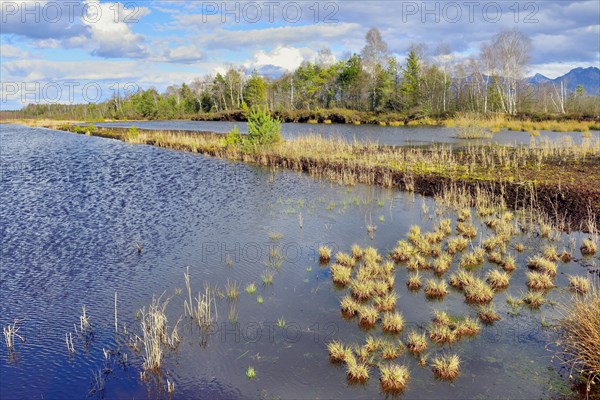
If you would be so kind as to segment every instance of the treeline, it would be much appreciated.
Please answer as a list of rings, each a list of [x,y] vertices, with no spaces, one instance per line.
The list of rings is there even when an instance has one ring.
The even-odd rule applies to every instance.
[[[246,118],[247,110],[255,106],[266,106],[285,121],[331,120],[335,122],[367,121],[374,116],[394,115],[390,119],[418,119],[424,117],[444,118],[459,112],[513,114],[599,115],[599,97],[589,97],[580,86],[575,92],[566,92],[566,84],[558,86],[551,84],[529,85],[524,78],[531,48],[529,39],[518,31],[507,31],[497,34],[490,43],[483,44],[479,56],[458,63],[448,47],[442,45],[428,58],[424,46],[413,46],[404,64],[389,54],[387,45],[375,27],[367,33],[365,45],[361,52],[336,61],[329,50],[322,50],[314,62],[305,62],[296,70],[271,79],[261,76],[255,71],[247,75],[242,68],[230,67],[225,73],[196,79],[192,82],[169,87],[163,94],[152,88],[123,96],[117,96],[98,104],[64,105],[59,104],[29,105],[21,111],[22,116],[94,120],[106,118],[115,119],[167,119],[180,118],[237,120]]]

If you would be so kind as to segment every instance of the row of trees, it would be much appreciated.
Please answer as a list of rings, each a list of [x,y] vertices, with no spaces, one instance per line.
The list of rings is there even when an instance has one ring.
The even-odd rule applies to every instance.
[[[52,110],[68,111],[87,118],[158,118],[163,119],[192,116],[201,113],[241,110],[256,106],[265,106],[272,110],[312,110],[336,108],[383,113],[401,113],[405,115],[431,115],[438,116],[457,111],[515,114],[519,112],[549,112],[596,111],[597,102],[587,99],[584,92],[567,93],[564,85],[560,88],[550,84],[533,86],[526,83],[524,76],[531,49],[530,39],[516,30],[498,33],[491,42],[483,44],[479,56],[458,62],[447,45],[440,45],[431,57],[426,57],[426,48],[422,45],[412,47],[404,64],[391,55],[378,29],[374,28],[367,33],[363,50],[336,62],[329,50],[322,50],[314,62],[304,62],[295,71],[285,73],[276,79],[266,79],[255,71],[247,75],[243,68],[230,67],[225,73],[196,79],[189,84],[170,86],[163,94],[152,88],[122,97],[114,97],[105,103],[61,109],[59,105],[45,108],[34,107],[29,110],[33,113],[47,113]]]

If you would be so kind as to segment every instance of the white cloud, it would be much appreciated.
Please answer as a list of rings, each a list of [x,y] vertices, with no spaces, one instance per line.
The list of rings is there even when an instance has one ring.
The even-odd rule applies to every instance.
[[[157,58],[157,60],[170,62],[177,63],[187,64],[199,61],[202,59],[203,55],[197,47],[193,45],[188,45],[186,46],[180,46],[176,48],[172,49],[168,49],[164,52],[162,57]]]
[[[277,46],[277,47],[268,52],[260,50],[255,53],[253,61],[245,63],[244,66],[248,69],[259,69],[265,66],[274,66],[289,71],[296,69],[304,60],[315,61],[318,52],[307,48],[298,48],[286,46]]]
[[[14,46],[6,44],[1,44],[0,47],[0,54],[3,59],[12,58],[30,58],[33,56],[28,52],[20,49]]]
[[[125,9],[122,3],[101,3],[97,0],[86,0],[86,5],[88,5],[88,12],[86,17],[82,19],[83,24],[88,27],[93,49],[92,54],[107,58],[117,57],[140,58],[147,56],[150,52],[143,44],[145,39],[143,35],[134,33],[127,21],[132,20],[139,19],[149,14],[150,10],[145,7],[136,7],[133,11]]]

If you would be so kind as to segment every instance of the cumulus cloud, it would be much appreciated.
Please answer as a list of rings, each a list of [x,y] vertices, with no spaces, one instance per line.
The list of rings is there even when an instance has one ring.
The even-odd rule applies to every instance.
[[[244,64],[247,69],[259,69],[262,67],[269,66],[289,71],[296,70],[304,60],[314,61],[318,53],[314,50],[307,48],[298,48],[287,46],[278,46],[270,51],[259,50],[255,53],[252,61]]]

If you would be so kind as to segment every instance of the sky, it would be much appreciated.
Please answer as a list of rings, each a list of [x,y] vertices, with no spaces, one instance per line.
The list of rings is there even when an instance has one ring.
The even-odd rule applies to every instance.
[[[596,1],[325,1],[135,1],[115,2],[92,0],[0,0],[0,37],[1,109],[17,109],[28,103],[68,103],[101,101],[115,93],[153,87],[161,91],[171,84],[179,84],[226,70],[230,66],[241,66],[248,72],[255,69],[264,75],[273,76],[298,67],[303,60],[314,61],[321,49],[328,48],[337,60],[362,49],[367,31],[374,27],[378,28],[392,55],[403,61],[411,45],[424,44],[425,56],[433,56],[441,43],[449,48],[457,61],[477,56],[482,45],[503,30],[518,29],[532,39],[532,50],[528,76],[539,72],[553,79],[577,67],[600,66],[600,2]]]

